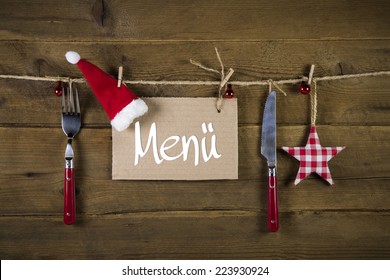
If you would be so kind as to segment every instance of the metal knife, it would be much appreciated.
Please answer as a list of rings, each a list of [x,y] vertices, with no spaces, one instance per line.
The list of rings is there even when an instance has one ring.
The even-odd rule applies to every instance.
[[[262,129],[261,148],[261,153],[267,160],[268,168],[269,172],[268,177],[268,231],[273,232],[277,232],[279,227],[278,212],[277,190],[276,167],[276,160],[277,162],[276,153],[276,92],[272,90],[269,94],[266,101],[265,106],[263,117]]]

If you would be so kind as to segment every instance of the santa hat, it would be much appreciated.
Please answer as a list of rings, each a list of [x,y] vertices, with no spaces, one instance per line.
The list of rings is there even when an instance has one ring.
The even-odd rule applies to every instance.
[[[69,50],[65,55],[68,62],[72,64],[77,64],[96,96],[102,105],[111,121],[111,125],[118,131],[123,131],[132,123],[134,119],[146,113],[148,108],[144,101],[140,99],[128,88],[123,84],[118,87],[118,80],[104,72],[96,66],[85,60],[80,58],[79,54]]]

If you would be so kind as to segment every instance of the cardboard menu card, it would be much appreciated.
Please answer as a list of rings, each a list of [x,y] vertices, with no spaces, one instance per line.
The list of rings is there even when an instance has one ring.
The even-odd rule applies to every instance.
[[[228,179],[238,179],[238,146],[237,123],[237,99],[228,99],[224,100],[221,112],[216,112],[216,98],[165,98],[144,98],[149,108],[149,112],[137,120],[125,131],[119,132],[112,130],[113,151],[112,166],[112,179],[117,180],[205,180]]]

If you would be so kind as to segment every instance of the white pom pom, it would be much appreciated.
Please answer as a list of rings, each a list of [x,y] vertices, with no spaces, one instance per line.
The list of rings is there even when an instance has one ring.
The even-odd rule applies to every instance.
[[[66,58],[68,62],[72,64],[76,64],[78,63],[80,59],[80,55],[76,52],[72,51],[68,51],[65,55]]]

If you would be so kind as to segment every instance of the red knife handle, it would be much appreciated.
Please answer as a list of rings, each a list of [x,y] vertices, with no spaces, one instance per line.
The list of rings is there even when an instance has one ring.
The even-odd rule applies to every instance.
[[[277,188],[276,169],[277,168],[270,168],[269,170],[268,185],[268,231],[270,232],[274,232],[278,231],[279,227],[278,210]]]
[[[65,224],[70,225],[74,223],[75,221],[76,208],[75,199],[75,188],[74,173],[74,169],[72,168],[65,168],[64,177],[64,212],[63,216],[64,222]]]

